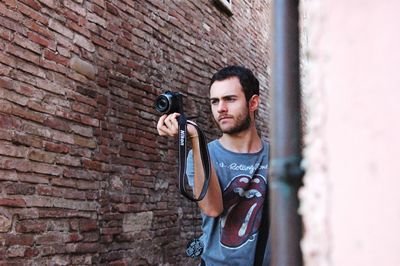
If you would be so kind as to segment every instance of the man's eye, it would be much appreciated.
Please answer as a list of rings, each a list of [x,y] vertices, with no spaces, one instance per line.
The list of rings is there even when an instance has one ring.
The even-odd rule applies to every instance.
[[[218,101],[216,100],[211,100],[211,104],[214,105],[218,103]]]

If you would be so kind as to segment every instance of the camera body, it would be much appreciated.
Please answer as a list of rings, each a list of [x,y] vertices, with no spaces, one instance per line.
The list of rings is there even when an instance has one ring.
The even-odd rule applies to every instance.
[[[166,92],[162,94],[157,97],[154,104],[154,108],[159,112],[163,114],[169,114],[177,112],[178,113],[183,113],[183,103],[182,96],[183,95],[178,92],[166,91]]]

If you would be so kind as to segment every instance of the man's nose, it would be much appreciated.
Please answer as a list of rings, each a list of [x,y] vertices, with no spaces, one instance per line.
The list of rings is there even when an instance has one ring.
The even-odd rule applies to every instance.
[[[222,112],[226,112],[227,110],[227,106],[225,102],[221,101],[220,100],[217,111],[220,113]]]

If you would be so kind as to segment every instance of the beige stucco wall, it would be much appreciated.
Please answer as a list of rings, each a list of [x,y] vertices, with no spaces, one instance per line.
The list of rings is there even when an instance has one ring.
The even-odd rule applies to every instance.
[[[303,37],[302,62],[303,72],[302,81],[306,120],[306,127],[304,157],[304,165],[307,169],[304,188],[300,192],[302,214],[306,232],[302,242],[305,265],[310,266],[332,265],[337,266],[352,265],[376,265],[395,266],[400,265],[400,167],[400,78],[399,70],[400,60],[400,33],[398,27],[400,23],[400,2],[396,0],[375,1],[371,0],[333,1],[304,0],[301,5]]]

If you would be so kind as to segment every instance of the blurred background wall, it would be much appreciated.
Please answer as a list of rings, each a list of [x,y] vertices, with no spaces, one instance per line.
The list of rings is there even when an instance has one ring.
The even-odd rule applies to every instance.
[[[400,3],[394,0],[376,1],[324,1],[306,0],[301,2],[302,22],[302,82],[304,107],[306,119],[305,133],[304,165],[307,169],[305,185],[300,194],[305,233],[302,243],[305,265],[309,266],[334,265],[380,265],[391,266],[400,265],[399,241],[400,229],[400,194],[398,190],[400,184],[398,164],[400,145],[399,101],[400,97],[398,67],[400,63],[400,36],[398,32]]]
[[[0,265],[80,265],[93,264],[116,265],[195,265],[194,261],[185,258],[184,253],[187,241],[200,233],[197,207],[182,197],[177,190],[177,153],[175,140],[158,137],[155,129],[158,116],[152,106],[157,95],[166,90],[179,91],[185,95],[185,108],[188,115],[198,116],[197,121],[211,139],[217,136],[209,113],[208,84],[212,74],[218,69],[229,64],[240,64],[251,68],[261,81],[263,107],[260,111],[259,121],[260,129],[267,138],[268,109],[269,33],[268,29],[270,4],[268,0],[233,1],[231,17],[212,0],[191,0],[171,1],[149,0],[5,0],[0,3]]]

